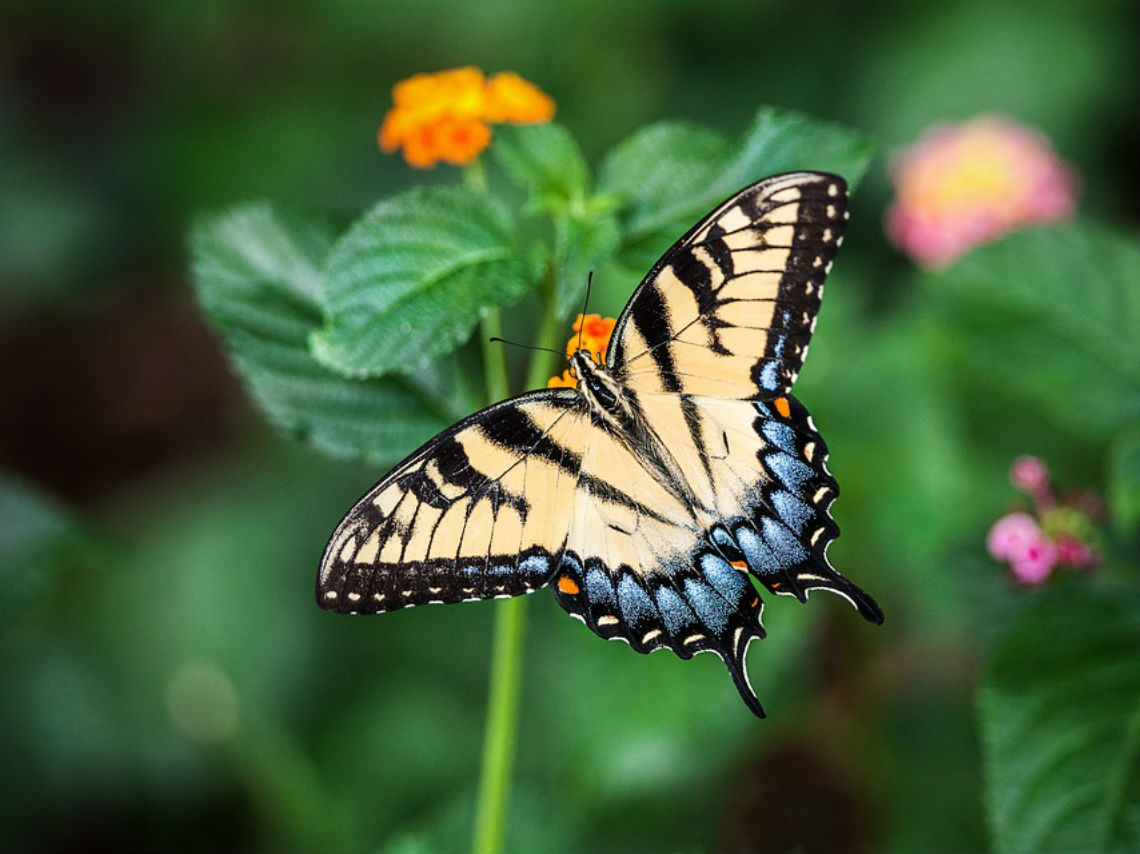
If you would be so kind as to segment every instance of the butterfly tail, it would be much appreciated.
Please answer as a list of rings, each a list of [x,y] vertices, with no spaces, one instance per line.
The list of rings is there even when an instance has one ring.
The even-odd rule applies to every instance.
[[[751,684],[747,671],[746,661],[747,649],[753,637],[748,640],[726,655],[721,656],[728,669],[734,684],[747,707],[758,717],[762,719],[768,717]]]
[[[806,595],[810,590],[819,589],[827,590],[846,598],[867,621],[880,625],[884,619],[884,614],[874,598],[826,564],[818,564],[807,569],[787,574],[789,578],[793,579],[798,589],[797,596],[801,601],[806,601]]]

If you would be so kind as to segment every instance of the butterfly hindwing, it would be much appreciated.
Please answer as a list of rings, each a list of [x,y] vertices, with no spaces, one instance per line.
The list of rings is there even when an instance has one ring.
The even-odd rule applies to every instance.
[[[788,392],[804,361],[818,310],[824,280],[840,244],[847,218],[847,187],[842,178],[824,173],[802,172],[775,176],[746,188],[719,206],[667,251],[638,287],[616,324],[608,364],[632,389],[739,399],[776,396]]]
[[[344,612],[376,613],[429,602],[452,602],[528,593],[546,584],[565,541],[586,435],[580,425],[583,415],[580,398],[569,390],[550,390],[523,395],[482,410],[431,440],[394,469],[360,499],[336,529],[325,551],[318,579],[317,600],[324,608]]]

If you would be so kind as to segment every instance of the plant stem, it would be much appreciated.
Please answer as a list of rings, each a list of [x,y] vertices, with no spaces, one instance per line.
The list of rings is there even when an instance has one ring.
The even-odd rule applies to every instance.
[[[500,343],[493,343],[488,339],[502,337],[502,325],[500,308],[489,308],[485,312],[481,321],[480,331],[482,338],[485,384],[488,404],[496,403],[510,395],[509,381],[504,346]]]
[[[509,801],[517,732],[525,625],[524,601],[520,598],[504,600],[496,608],[487,712],[480,781],[476,809],[473,845],[474,854],[498,854],[502,847]],[[500,344],[493,344],[487,339],[501,335],[501,317],[498,309],[490,309],[483,318],[481,332],[484,339],[484,366],[489,403],[508,397],[509,387],[504,348]]]
[[[553,267],[548,272],[541,285],[543,297],[543,317],[535,345],[560,351],[559,340],[560,332],[563,328],[563,320],[555,309],[555,273]],[[525,386],[528,390],[545,387],[547,378],[556,373],[556,354],[535,351],[529,365]]]
[[[479,794],[476,813],[473,847],[474,854],[497,854],[501,851],[506,823],[516,742],[526,615],[523,598],[513,598],[498,603],[495,621],[487,723],[485,734]]]

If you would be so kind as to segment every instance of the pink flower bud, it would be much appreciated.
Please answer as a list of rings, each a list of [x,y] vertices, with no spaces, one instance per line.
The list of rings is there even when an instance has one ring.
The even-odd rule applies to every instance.
[[[1015,459],[1011,466],[1010,475],[1012,484],[1035,498],[1049,491],[1049,475],[1047,467],[1043,461],[1033,456],[1023,455]]]

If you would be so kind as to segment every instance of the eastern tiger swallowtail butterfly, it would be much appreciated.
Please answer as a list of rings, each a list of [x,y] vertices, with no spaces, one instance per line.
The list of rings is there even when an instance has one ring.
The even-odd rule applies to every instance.
[[[432,439],[404,460],[357,502],[336,529],[324,552],[316,588],[319,605],[338,612],[377,613],[415,605],[517,596],[550,587],[561,606],[602,638],[623,640],[640,653],[667,647],[683,659],[708,650],[723,659],[743,700],[756,715],[765,715],[746,673],[745,656],[751,640],[763,636],[761,598],[748,573],[768,591],[805,601],[809,590],[827,589],[848,599],[864,618],[879,624],[884,615],[872,597],[831,568],[825,551],[839,531],[828,510],[839,489],[825,465],[828,450],[805,407],[789,393],[808,350],[827,273],[841,241],[848,214],[846,183],[834,174],[799,172],[774,176],[741,190],[706,216],[668,250],[638,286],[617,321],[604,365],[582,349],[569,359],[578,387],[531,391],[478,411]]]

